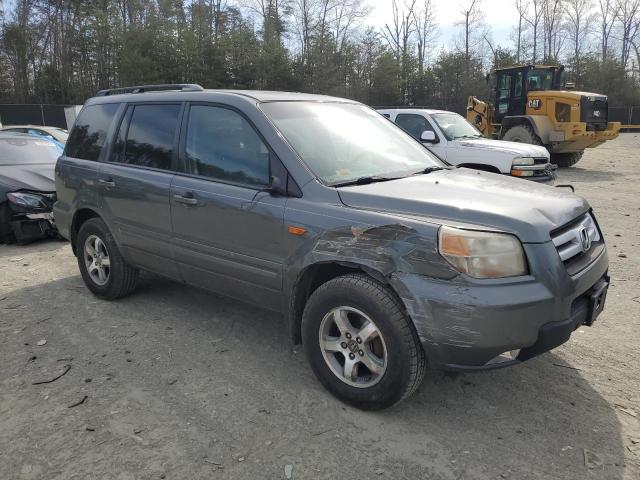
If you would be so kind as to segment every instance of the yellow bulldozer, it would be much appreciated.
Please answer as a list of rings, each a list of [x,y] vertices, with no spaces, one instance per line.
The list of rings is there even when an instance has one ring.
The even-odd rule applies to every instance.
[[[608,121],[608,99],[606,95],[575,91],[565,81],[564,66],[524,65],[495,70],[495,100],[493,104],[469,97],[467,107],[467,119],[472,123],[487,137],[546,146],[551,155],[551,161],[561,167],[570,167],[578,162],[586,148],[594,148],[609,140],[615,139],[619,134],[621,123]]]

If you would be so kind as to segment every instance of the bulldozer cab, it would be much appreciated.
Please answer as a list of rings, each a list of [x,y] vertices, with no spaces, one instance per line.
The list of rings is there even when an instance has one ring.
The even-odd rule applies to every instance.
[[[501,123],[505,116],[524,115],[527,107],[527,97],[529,92],[547,90],[562,90],[564,81],[564,68],[560,66],[527,65],[500,69],[496,69],[495,108],[493,119],[494,123]]]

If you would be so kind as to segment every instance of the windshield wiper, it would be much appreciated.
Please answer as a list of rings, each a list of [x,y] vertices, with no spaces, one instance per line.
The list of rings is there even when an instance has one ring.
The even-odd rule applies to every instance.
[[[331,186],[336,187],[341,187],[353,185],[365,185],[373,183],[383,182],[400,179],[404,177],[395,177],[373,176],[365,176],[349,181],[345,182],[332,184]]]
[[[414,175],[428,174],[437,171],[446,169],[450,169],[449,168],[440,166],[431,166],[423,169],[413,174]]]

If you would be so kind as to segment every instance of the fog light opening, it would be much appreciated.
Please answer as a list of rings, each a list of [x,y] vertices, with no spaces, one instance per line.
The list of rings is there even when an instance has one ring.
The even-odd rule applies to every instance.
[[[517,349],[518,350],[514,350],[506,351],[495,357],[485,364],[487,365],[498,364],[502,363],[509,362],[516,360],[521,350]]]

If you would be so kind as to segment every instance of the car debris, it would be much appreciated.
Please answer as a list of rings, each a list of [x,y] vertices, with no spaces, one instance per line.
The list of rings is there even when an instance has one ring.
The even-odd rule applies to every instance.
[[[78,401],[68,406],[67,408],[73,408],[80,405],[84,404],[87,399],[88,399],[88,395],[84,395],[81,400]]]
[[[54,382],[67,374],[71,368],[71,365],[66,365],[64,368],[63,372],[57,376],[53,378],[48,380],[44,380],[36,382],[33,382],[32,385],[37,385],[53,383]]]

